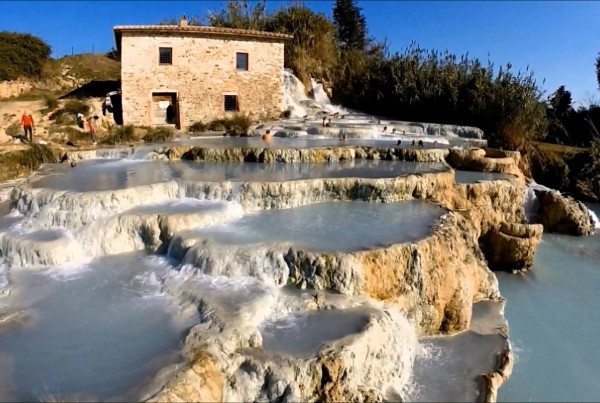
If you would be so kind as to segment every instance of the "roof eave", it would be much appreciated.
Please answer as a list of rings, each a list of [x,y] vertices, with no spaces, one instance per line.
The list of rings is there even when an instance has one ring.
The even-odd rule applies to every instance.
[[[118,48],[120,48],[120,43],[123,32],[144,33],[169,33],[216,36],[222,36],[238,38],[246,38],[270,40],[283,42],[291,40],[293,36],[287,34],[245,30],[234,30],[230,31],[222,30],[211,30],[209,29],[203,30],[184,28],[174,25],[166,25],[164,26],[115,26],[113,29]]]

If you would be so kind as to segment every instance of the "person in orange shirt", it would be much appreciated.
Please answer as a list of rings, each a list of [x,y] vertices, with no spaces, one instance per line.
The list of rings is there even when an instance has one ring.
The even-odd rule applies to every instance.
[[[26,109],[23,113],[20,124],[24,131],[25,139],[31,142],[33,141],[33,131],[34,123],[33,118],[31,114],[30,115]],[[29,132],[29,137],[28,135]]]

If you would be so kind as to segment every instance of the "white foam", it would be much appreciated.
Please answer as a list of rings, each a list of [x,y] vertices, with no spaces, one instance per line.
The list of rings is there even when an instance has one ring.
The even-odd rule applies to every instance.
[[[594,225],[595,229],[600,229],[600,221],[598,217],[594,211],[592,209],[588,208],[588,211]]]

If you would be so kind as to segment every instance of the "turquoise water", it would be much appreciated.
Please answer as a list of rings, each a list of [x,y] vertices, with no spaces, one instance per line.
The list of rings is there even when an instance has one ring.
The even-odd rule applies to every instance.
[[[118,401],[134,401],[142,383],[146,382],[161,368],[170,363],[184,360],[178,353],[187,330],[196,322],[197,315],[180,315],[179,307],[174,301],[158,292],[158,286],[152,279],[171,268],[160,261],[139,253],[132,253],[100,259],[83,268],[49,268],[49,271],[17,270],[11,272],[13,291],[9,303],[16,309],[22,309],[28,314],[23,325],[8,326],[0,331],[0,401],[46,401],[59,398],[63,401],[98,401],[118,397]]]
[[[210,238],[221,244],[239,244],[287,242],[315,251],[355,251],[387,246],[394,243],[418,241],[431,233],[431,225],[440,217],[445,214],[446,210],[433,203],[417,200],[409,200],[395,203],[341,202],[325,202],[289,209],[266,210],[246,215],[240,219],[221,224],[189,231],[190,236],[194,235],[200,238]]]
[[[580,237],[546,234],[536,253],[534,269],[525,275],[516,275],[497,273],[502,294],[507,300],[505,313],[510,327],[510,336],[517,358],[512,376],[500,390],[498,400],[502,402],[531,401],[600,401],[600,350],[597,345],[600,334],[600,247],[600,235]],[[592,208],[599,214],[600,205]]]
[[[449,169],[444,163],[432,163],[400,161],[379,161],[365,160],[324,163],[276,163],[270,164],[235,162],[198,162],[176,161],[171,162],[138,160],[134,161],[92,160],[79,163],[75,169],[66,164],[51,164],[46,167],[46,172],[51,173],[32,183],[32,187],[59,190],[71,190],[83,192],[122,189],[167,181],[175,179],[192,182],[203,181],[213,182],[232,181],[242,182],[249,181],[266,182],[321,178],[343,178],[347,177],[366,178],[391,178],[408,174],[445,171]]]

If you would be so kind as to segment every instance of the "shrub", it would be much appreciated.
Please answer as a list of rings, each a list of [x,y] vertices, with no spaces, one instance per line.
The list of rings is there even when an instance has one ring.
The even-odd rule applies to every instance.
[[[252,124],[252,120],[248,116],[240,114],[236,114],[230,117],[223,119],[216,119],[209,122],[207,126],[209,130],[214,131],[221,131],[225,130],[227,135],[246,135],[249,129]]]
[[[593,163],[596,168],[596,169],[600,170],[600,139],[598,139],[593,142],[590,148],[590,155],[592,159]]]
[[[202,122],[198,121],[199,122],[194,122],[189,128],[188,132],[195,133],[203,132],[207,131],[208,128],[207,125]]]
[[[116,145],[118,144],[132,142],[137,140],[135,136],[134,125],[127,125],[125,126],[118,126],[112,129],[110,135],[106,137],[100,141],[101,144]]]
[[[20,135],[22,132],[22,130],[19,123],[15,122],[14,122],[5,129],[5,133],[10,136],[14,137]]]
[[[149,129],[145,136],[142,138],[144,142],[164,142],[172,140],[174,137],[174,132],[173,128],[169,127],[158,127]]]
[[[41,39],[30,34],[15,33],[3,31],[0,34],[0,81],[7,80],[14,80],[23,77],[39,77],[44,63],[50,55],[51,51],[50,46]]]
[[[45,95],[44,101],[47,109],[50,110],[58,109],[59,105],[57,98],[51,95],[47,95],[46,97]]]
[[[228,134],[235,135],[246,135],[253,121],[246,115],[236,114],[231,118],[226,120],[226,128],[230,133]]]
[[[39,168],[42,163],[54,163],[58,161],[57,155],[46,145],[33,144],[25,150],[14,152],[10,152],[0,155],[0,164],[3,168],[0,172],[0,181],[5,181],[26,175]]]
[[[225,119],[215,119],[208,123],[208,129],[211,131],[222,131],[226,129],[225,123],[226,125]]]
[[[63,109],[66,113],[75,114],[80,113],[84,115],[88,113],[90,109],[89,105],[82,101],[78,100],[68,100]]]
[[[57,109],[57,110],[50,114],[48,118],[49,120],[53,121],[54,124],[61,125],[65,125],[72,124],[74,123],[74,119],[72,114],[67,113],[64,109]]]

